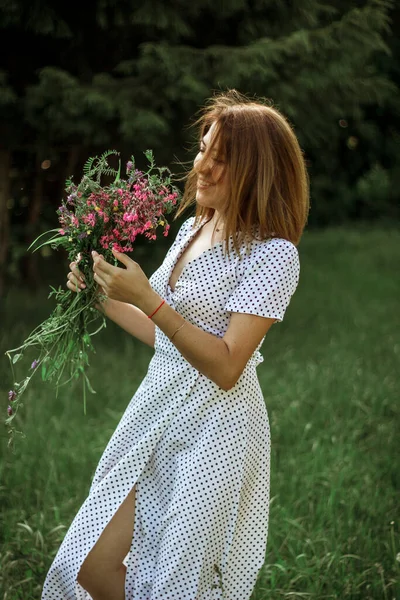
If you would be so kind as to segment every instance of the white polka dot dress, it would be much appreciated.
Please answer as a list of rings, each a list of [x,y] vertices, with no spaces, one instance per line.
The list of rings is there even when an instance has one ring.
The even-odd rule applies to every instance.
[[[90,596],[77,581],[77,575],[85,558],[131,489],[136,484],[135,523],[130,551],[124,561],[127,567],[125,590],[126,600],[249,600],[264,560],[267,540],[269,505],[270,439],[268,415],[255,368],[264,360],[259,350],[261,341],[234,387],[226,392],[187,362],[166,335],[156,326],[155,349],[147,373],[127,407],[97,466],[88,496],[72,522],[45,579],[41,600],[90,600]],[[291,242],[280,238],[252,242],[248,254],[242,246],[240,258],[233,250],[229,257],[223,253],[224,240],[219,242],[185,265],[173,292],[168,284],[174,265],[204,222],[194,227],[194,217],[190,217],[182,225],[162,264],[149,279],[153,289],[189,322],[214,335],[222,337],[228,326],[231,312],[249,313],[282,320],[299,278],[299,261],[297,249]]]

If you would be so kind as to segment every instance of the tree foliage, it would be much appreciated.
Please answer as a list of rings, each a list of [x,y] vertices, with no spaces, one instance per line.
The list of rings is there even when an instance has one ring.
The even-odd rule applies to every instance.
[[[39,228],[41,219],[49,219],[65,177],[81,166],[88,155],[114,146],[123,153],[140,155],[144,147],[153,147],[158,161],[169,163],[176,158],[187,159],[188,142],[192,140],[187,126],[192,116],[213,91],[234,87],[242,92],[268,98],[290,118],[304,150],[310,170],[312,199],[310,224],[322,224],[350,218],[396,216],[396,194],[393,184],[399,179],[396,157],[399,132],[398,68],[395,60],[400,51],[391,30],[391,23],[398,29],[399,14],[392,0],[378,0],[273,2],[269,0],[228,0],[222,4],[204,0],[188,3],[184,0],[89,0],[76,11],[74,4],[46,0],[3,0],[0,6],[0,25],[3,65],[0,69],[0,143],[3,152],[11,152],[11,164],[28,183],[39,177],[43,183],[41,192],[50,200],[48,212],[41,205],[34,227]],[[53,164],[44,177],[39,168],[46,158]],[[14,207],[18,208],[18,194],[14,195]],[[48,177],[60,185],[48,184]]]

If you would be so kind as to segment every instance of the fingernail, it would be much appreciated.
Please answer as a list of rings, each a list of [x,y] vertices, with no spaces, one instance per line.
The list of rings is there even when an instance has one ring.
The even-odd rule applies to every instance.
[[[82,289],[86,288],[86,285],[83,283],[81,283],[80,286]]]

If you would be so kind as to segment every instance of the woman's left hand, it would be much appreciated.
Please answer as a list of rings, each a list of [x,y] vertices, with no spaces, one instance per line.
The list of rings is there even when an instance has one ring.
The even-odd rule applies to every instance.
[[[105,261],[97,252],[92,251],[94,277],[95,281],[103,288],[105,293],[110,298],[122,302],[133,304],[140,308],[147,303],[148,298],[154,291],[151,286],[148,279],[138,263],[129,258],[123,253],[112,250],[114,256],[127,268],[122,268],[114,266]]]

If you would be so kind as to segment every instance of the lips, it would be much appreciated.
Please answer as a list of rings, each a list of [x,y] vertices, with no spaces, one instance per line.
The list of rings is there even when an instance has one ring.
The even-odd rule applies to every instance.
[[[205,188],[207,188],[215,184],[210,183],[206,182],[205,182],[198,180],[197,183],[198,187]]]

